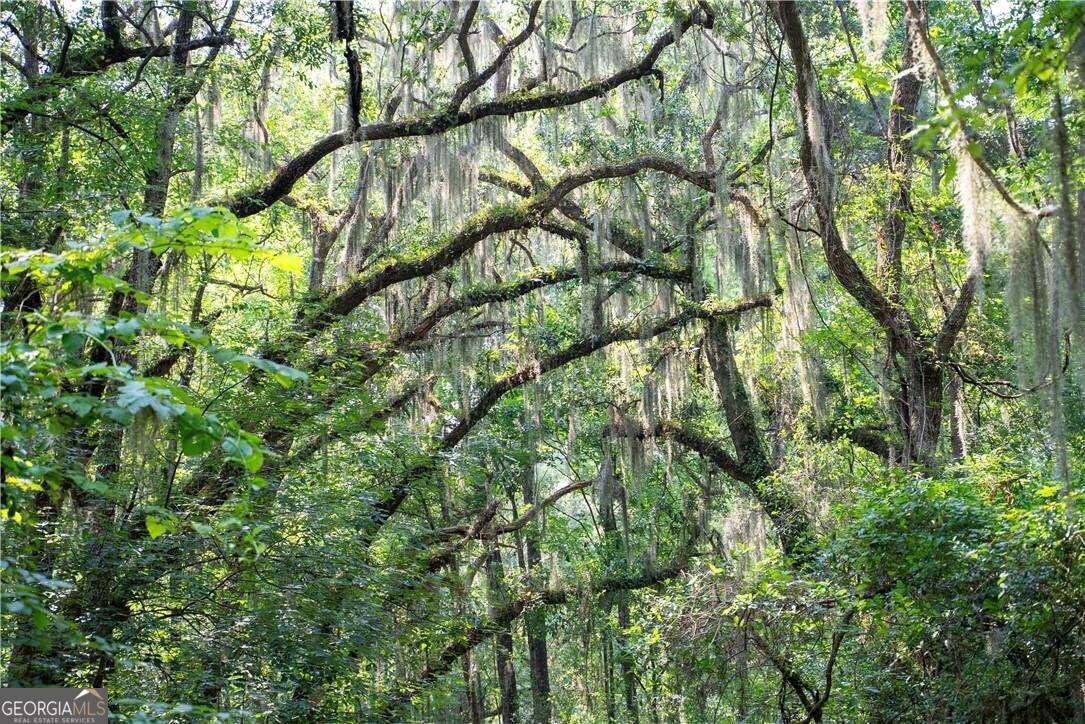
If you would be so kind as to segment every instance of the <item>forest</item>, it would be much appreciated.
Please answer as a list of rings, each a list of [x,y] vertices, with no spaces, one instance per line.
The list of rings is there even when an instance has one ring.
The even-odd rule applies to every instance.
[[[0,659],[4,687],[105,687],[116,722],[1085,722],[1085,3],[1068,0],[358,0],[8,0],[0,11],[2,117]]]

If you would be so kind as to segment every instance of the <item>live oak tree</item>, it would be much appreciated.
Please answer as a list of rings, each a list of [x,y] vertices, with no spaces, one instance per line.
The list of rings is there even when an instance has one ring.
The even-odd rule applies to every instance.
[[[1082,165],[1083,8],[1070,3],[541,2],[105,2],[9,4],[3,24],[3,475],[2,654],[8,685],[106,686],[120,715],[135,720],[578,720],[1068,720],[1085,715],[1081,487],[1085,187]]]

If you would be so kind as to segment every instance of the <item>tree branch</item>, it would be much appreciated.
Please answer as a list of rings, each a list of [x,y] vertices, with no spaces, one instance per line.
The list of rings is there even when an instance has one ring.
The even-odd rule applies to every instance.
[[[433,473],[442,454],[451,451],[493,407],[505,394],[545,374],[618,342],[648,339],[666,333],[696,318],[706,319],[723,318],[743,310],[772,303],[767,296],[763,299],[750,300],[727,308],[713,304],[691,305],[675,316],[638,325],[620,324],[604,333],[585,336],[557,352],[537,360],[533,363],[503,377],[482,393],[465,416],[459,419],[425,457],[413,466],[393,484],[386,495],[374,507],[371,530],[365,535],[371,540],[384,523],[396,512],[406,497],[414,481]]]
[[[494,610],[487,619],[455,636],[436,657],[426,663],[410,683],[382,697],[375,713],[378,718],[385,720],[395,719],[409,703],[411,697],[422,691],[423,687],[451,669],[452,665],[463,655],[501,631],[532,607],[539,605],[560,605],[575,599],[576,592],[563,588],[548,588],[541,590],[531,590],[521,593],[506,604]],[[643,571],[633,575],[618,575],[587,584],[587,593],[598,596],[622,591],[631,591],[653,587],[679,576],[689,568],[690,556],[684,554],[667,566],[658,569]]]
[[[355,25],[353,13],[353,3],[349,0],[334,0],[333,4],[335,23],[335,36],[337,40],[342,40],[344,44],[344,56],[347,65],[349,82],[348,97],[350,128],[351,132],[356,131],[360,124],[361,100],[361,70],[359,58],[357,52],[352,45],[355,35]]]
[[[399,261],[388,259],[363,278],[354,281],[332,298],[313,316],[300,318],[295,325],[294,335],[305,338],[320,332],[356,308],[372,296],[395,284],[430,274],[451,264],[481,241],[491,235],[539,226],[544,218],[559,205],[566,196],[582,186],[596,181],[627,176],[649,169],[662,171],[701,185],[714,186],[714,182],[705,174],[688,170],[675,161],[658,156],[645,156],[622,162],[600,165],[565,177],[544,194],[530,199],[518,205],[497,206],[468,220],[460,231],[449,238],[446,244],[418,258]],[[280,353],[269,353],[272,358],[282,361],[285,357]]]
[[[955,120],[968,141],[965,145],[967,153],[972,157],[1004,201],[1018,213],[1030,219],[1037,219],[1053,215],[1058,212],[1059,206],[1055,205],[1038,208],[1032,207],[1019,201],[1011,194],[986,161],[974,134],[965,122],[954,100],[955,91],[949,79],[940,56],[934,46],[926,29],[916,0],[905,0],[907,16],[931,61],[947,102],[953,106]]]
[[[537,517],[540,512],[570,493],[586,488],[592,484],[591,479],[570,483],[556,490],[512,522],[494,526],[477,526],[473,523],[469,525],[460,525],[443,528],[426,537],[427,541],[438,540],[453,540],[457,538],[493,540],[499,536],[521,529]]]
[[[172,57],[176,53],[186,53],[203,48],[218,48],[233,43],[233,36],[215,35],[176,44],[136,47],[132,48],[103,46],[69,60],[54,72],[41,77],[26,91],[16,98],[5,102],[0,124],[4,132],[9,132],[24,118],[35,111],[35,107],[52,99],[63,87],[66,80],[93,75],[102,72],[111,66],[138,58],[144,59]]]
[[[818,85],[797,5],[793,2],[776,2],[769,6],[776,22],[783,32],[795,65],[796,73],[795,89],[798,123],[802,131],[800,159],[803,171],[819,221],[822,244],[828,266],[840,284],[883,328],[904,349],[911,349],[918,334],[910,316],[904,308],[888,299],[868,278],[844,246],[835,223],[834,187],[836,183]]]
[[[649,75],[660,55],[694,24],[710,28],[713,18],[701,10],[686,17],[658,38],[639,62],[605,78],[568,91],[553,91],[498,99],[481,103],[463,110],[451,105],[434,114],[397,121],[380,122],[359,127],[355,132],[341,131],[326,136],[282,167],[272,180],[263,186],[243,193],[236,199],[222,203],[240,218],[261,212],[290,192],[296,182],[323,158],[338,149],[356,142],[434,135],[492,116],[506,116],[573,105],[600,96],[626,83]]]

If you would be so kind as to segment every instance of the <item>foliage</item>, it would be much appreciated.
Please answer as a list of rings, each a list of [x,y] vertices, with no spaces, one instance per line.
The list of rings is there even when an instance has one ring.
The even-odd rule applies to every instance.
[[[106,686],[118,721],[1075,721],[1085,714],[1082,354],[1085,6],[1078,3],[779,3],[616,0],[594,3],[344,3],[322,8],[300,0],[50,4],[12,1],[0,32],[3,106],[0,499],[0,661],[8,685]]]

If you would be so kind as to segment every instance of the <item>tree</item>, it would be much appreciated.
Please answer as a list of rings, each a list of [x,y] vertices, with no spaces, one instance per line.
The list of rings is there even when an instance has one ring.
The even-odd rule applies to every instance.
[[[263,715],[279,720],[848,720],[912,715],[924,719],[1071,718],[1082,715],[1081,577],[1081,350],[1085,214],[1080,153],[1085,49],[1080,5],[725,3],[333,3],[179,1],[161,5],[107,1],[94,5],[14,3],[4,24],[3,347],[3,655],[9,684],[107,686],[123,717],[195,720]]]

